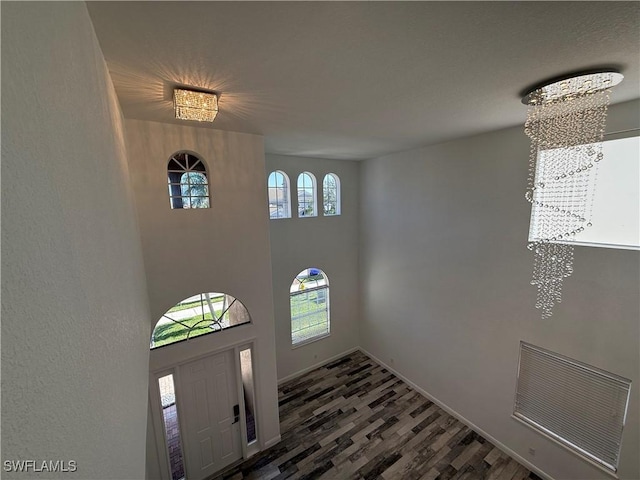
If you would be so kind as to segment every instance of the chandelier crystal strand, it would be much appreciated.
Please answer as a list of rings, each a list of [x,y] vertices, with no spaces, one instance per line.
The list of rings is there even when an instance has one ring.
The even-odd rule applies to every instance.
[[[602,142],[613,74],[606,72],[575,77],[548,85],[532,92],[528,99],[529,107],[525,130],[531,141],[527,189],[525,197],[532,205],[532,232],[528,248],[534,252],[534,266],[531,284],[537,287],[536,308],[540,309],[542,318],[552,317],[554,306],[562,301],[562,287],[564,279],[573,273],[574,246],[563,243],[590,226],[598,165],[602,158]]]

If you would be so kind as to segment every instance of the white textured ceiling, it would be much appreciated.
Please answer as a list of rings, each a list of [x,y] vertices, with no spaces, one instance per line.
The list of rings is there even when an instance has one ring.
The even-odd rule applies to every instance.
[[[627,78],[613,93],[613,103],[640,97],[640,2],[88,2],[88,8],[126,117],[174,123],[171,92],[175,84],[196,86],[221,92],[220,113],[210,128],[264,134],[267,153],[328,158],[363,159],[523,123],[527,110],[520,102],[520,92],[529,85],[567,72],[601,65],[619,67]]]

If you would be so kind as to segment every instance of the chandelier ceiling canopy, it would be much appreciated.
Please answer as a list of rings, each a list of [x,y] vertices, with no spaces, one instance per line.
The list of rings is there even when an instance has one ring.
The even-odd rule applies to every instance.
[[[522,104],[529,105],[564,100],[568,97],[581,94],[592,93],[615,86],[622,82],[624,77],[617,69],[611,68],[602,68],[600,69],[586,70],[554,77],[538,83],[526,89],[522,94]]]

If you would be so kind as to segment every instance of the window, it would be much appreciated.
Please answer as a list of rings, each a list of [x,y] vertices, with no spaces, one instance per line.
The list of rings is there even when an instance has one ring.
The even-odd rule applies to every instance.
[[[316,268],[308,268],[299,273],[293,281],[290,288],[291,328],[292,345],[301,345],[328,336],[330,332],[329,311],[329,283],[325,273]]]
[[[340,182],[339,178],[336,174],[330,173],[325,176],[323,182],[323,199],[324,215],[327,216],[340,215],[340,205],[341,201],[340,196]]]
[[[171,471],[171,480],[181,480],[185,479],[184,458],[181,438],[180,425],[176,403],[176,399],[173,373],[157,378],[161,401],[162,413],[166,447]]]
[[[209,208],[210,204],[206,168],[203,162],[197,156],[183,152],[175,155],[169,160],[168,167],[168,185],[170,200],[171,209]]]
[[[268,177],[268,191],[269,213],[271,219],[286,218],[291,218],[290,201],[290,194],[289,179],[285,172],[279,171],[273,171]]]
[[[638,161],[638,151],[640,151],[640,137],[620,135],[618,139],[611,135],[608,140],[602,142],[603,161],[598,162],[597,183],[593,199],[592,222],[580,232],[568,239],[564,239],[564,243],[579,245],[634,249],[640,249],[640,183],[638,179],[640,175],[640,165]],[[533,204],[532,210],[529,237],[529,241],[535,241],[538,229],[543,227],[544,211]],[[546,167],[546,162],[550,157],[544,150],[539,157],[537,167],[538,171]]]
[[[183,300],[167,311],[157,323],[152,334],[150,348],[152,349],[189,339],[198,336],[223,330],[251,322],[250,316],[245,306],[229,294],[208,292],[196,295]]]
[[[245,412],[245,430],[247,445],[249,446],[253,444],[257,441],[256,423],[256,406],[255,393],[254,370],[253,363],[252,346],[246,346],[239,350],[241,378],[242,382],[243,396]]]
[[[299,217],[303,217],[316,216],[317,214],[315,198],[316,198],[316,181],[314,175],[308,172],[304,172],[299,175],[297,184],[298,192],[298,213]]]
[[[622,434],[627,412],[631,381],[575,360],[526,343],[521,343],[514,413],[514,417],[548,437],[610,472],[617,470]]]

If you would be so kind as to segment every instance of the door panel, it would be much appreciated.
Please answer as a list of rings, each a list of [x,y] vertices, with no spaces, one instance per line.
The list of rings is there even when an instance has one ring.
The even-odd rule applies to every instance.
[[[210,437],[207,437],[200,441],[200,456],[202,467],[206,468],[210,466],[214,463],[214,459],[212,454],[213,450],[213,446]]]
[[[182,398],[182,413],[185,425],[184,441],[187,464],[187,479],[192,480],[200,480],[214,473],[242,457],[239,423],[234,423],[233,407],[238,403],[238,398],[233,351],[228,351],[180,366],[180,379]]]
[[[208,398],[206,380],[202,379],[195,382],[191,385],[191,389],[194,402],[194,409],[189,404],[189,415],[193,414],[194,418],[193,417],[194,424],[198,429],[198,433],[201,433],[212,426],[209,417]]]

